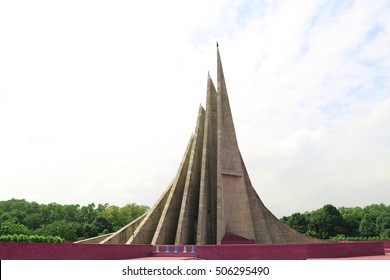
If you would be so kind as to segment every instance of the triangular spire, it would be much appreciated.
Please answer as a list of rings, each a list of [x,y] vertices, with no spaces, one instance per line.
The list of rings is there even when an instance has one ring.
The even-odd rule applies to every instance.
[[[216,236],[217,228],[217,184],[216,167],[218,162],[217,157],[217,92],[210,76],[208,74],[207,87],[207,100],[204,127],[203,148],[202,152],[201,173],[199,195],[199,206],[196,244],[214,244],[218,241]]]
[[[244,168],[237,142],[227,91],[219,48],[217,48],[217,66],[218,88],[218,153],[217,176],[218,217],[217,224],[217,243],[221,242],[226,232],[229,232],[249,239],[254,240],[255,236],[250,209],[250,205],[247,192],[244,174]]]
[[[207,98],[206,111],[200,105],[195,132],[191,137],[176,176],[157,202],[146,214],[114,233],[104,236],[81,241],[80,243],[115,243],[138,244],[222,244],[225,237],[259,243],[281,243],[318,241],[293,230],[281,222],[265,207],[252,185],[238,146],[227,91],[218,44],[217,42],[217,91],[209,73],[207,83]]]

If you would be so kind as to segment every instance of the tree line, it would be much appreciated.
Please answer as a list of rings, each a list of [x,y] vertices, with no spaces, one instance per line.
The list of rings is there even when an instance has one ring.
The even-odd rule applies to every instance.
[[[42,236],[58,236],[63,238],[67,241],[75,241],[92,237],[116,231],[133,220],[145,213],[149,208],[143,205],[138,205],[133,203],[120,207],[114,205],[102,204],[96,205],[92,203],[85,206],[80,206],[79,204],[63,205],[57,203],[41,204],[34,202],[29,202],[23,199],[13,199],[5,201],[0,201],[0,236],[9,235],[25,235],[29,236],[33,235]]]
[[[23,199],[12,199],[5,201],[0,201],[0,236],[10,235],[41,236],[58,236],[68,241],[75,241],[92,237],[116,231],[145,213],[150,207],[133,203],[120,207],[113,205],[92,203],[85,206],[81,206],[77,204],[63,205],[55,203],[41,204],[34,202],[29,202]],[[351,238],[362,239],[390,239],[390,205],[375,204],[364,207],[336,207],[329,204],[311,212],[297,213],[282,217],[281,221],[299,232],[318,238],[335,240]]]
[[[390,239],[390,205],[378,204],[373,204],[363,208],[359,207],[341,207],[337,208],[331,204],[327,204],[321,208],[310,212],[299,213],[295,213],[290,216],[283,216],[280,220],[299,232],[303,233],[307,235],[322,239],[341,240],[351,240],[384,239]]]

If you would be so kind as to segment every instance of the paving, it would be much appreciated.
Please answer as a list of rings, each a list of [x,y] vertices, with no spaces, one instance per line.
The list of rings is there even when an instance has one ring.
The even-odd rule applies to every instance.
[[[197,258],[195,254],[190,252],[187,253],[179,252],[176,253],[172,251],[168,253],[163,252],[155,253],[154,253],[149,257],[137,258],[135,259],[142,260],[202,260],[199,258]],[[385,248],[385,254],[383,255],[361,256],[357,257],[335,258],[311,258],[307,260],[390,260],[390,248]]]
[[[385,255],[371,256],[353,257],[343,258],[328,258],[322,259],[324,258],[314,259],[308,259],[311,260],[390,260],[390,255],[388,254]]]
[[[147,257],[137,258],[135,259],[142,260],[201,260],[201,258],[198,258],[195,253],[195,246],[157,246],[155,250],[151,255]],[[307,260],[390,260],[390,248],[384,248],[384,255],[375,255],[354,257],[332,258],[310,258]]]
[[[155,256],[151,256],[151,257],[140,258],[136,258],[136,260],[201,260],[198,258],[189,256],[187,257],[179,257],[181,256],[176,257],[170,256],[163,256],[159,257]]]

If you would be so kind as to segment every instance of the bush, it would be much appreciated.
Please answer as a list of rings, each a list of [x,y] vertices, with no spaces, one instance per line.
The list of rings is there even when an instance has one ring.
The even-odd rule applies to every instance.
[[[64,239],[58,236],[49,236],[31,235],[27,235],[19,234],[21,235],[14,234],[12,235],[0,235],[0,242],[24,242],[45,243],[60,243],[64,242]]]
[[[331,241],[337,242],[340,241],[377,241],[386,240],[390,240],[390,238],[388,237],[379,236],[367,237],[347,237],[343,235],[338,235],[333,237],[332,237],[328,240]]]

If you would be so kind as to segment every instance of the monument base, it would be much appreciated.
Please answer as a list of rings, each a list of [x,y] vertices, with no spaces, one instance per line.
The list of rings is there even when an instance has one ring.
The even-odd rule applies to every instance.
[[[64,243],[59,244],[43,243],[26,243],[0,242],[0,260],[112,260],[127,259],[150,258],[156,257],[160,259],[165,257],[169,258],[176,257],[189,257],[210,260],[301,260],[321,258],[340,258],[370,256],[384,256],[386,251],[390,248],[390,241],[367,241],[363,242],[354,242],[340,243],[332,242],[310,243],[282,244],[234,244],[212,245],[179,245],[161,245],[157,246],[149,245],[84,244]]]

